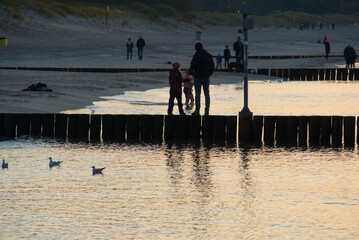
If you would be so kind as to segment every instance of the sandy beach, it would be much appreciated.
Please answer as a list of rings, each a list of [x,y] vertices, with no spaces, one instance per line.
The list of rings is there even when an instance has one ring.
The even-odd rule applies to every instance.
[[[29,13],[22,22],[15,22],[9,25],[7,29],[0,30],[0,36],[8,36],[9,42],[7,47],[0,47],[0,67],[79,67],[96,68],[100,67],[111,68],[171,68],[167,62],[179,61],[183,68],[187,68],[194,53],[194,45],[196,41],[196,31],[200,30],[203,45],[212,55],[223,54],[224,45],[232,46],[238,35],[237,27],[225,26],[205,26],[202,30],[191,24],[170,22],[169,26],[159,26],[136,19],[132,19],[127,26],[113,20],[106,29],[103,23],[74,17],[47,19]],[[121,94],[125,91],[134,90],[138,91],[168,86],[168,72],[148,73],[89,73],[0,70],[0,113],[55,113],[87,106],[102,96],[108,96]],[[324,45],[316,43],[318,39],[323,39],[325,35],[331,40],[331,54],[335,55],[342,54],[346,45],[351,44],[358,50],[359,36],[359,29],[354,26],[344,26],[338,25],[334,31],[328,30],[311,30],[301,31],[297,29],[282,29],[270,28],[249,30],[249,54],[253,56],[262,55],[324,55]],[[326,60],[322,58],[274,60],[249,60],[249,68],[319,68],[344,66],[344,58],[333,57]],[[141,34],[146,42],[143,61],[138,61],[136,54],[136,47],[132,60],[126,60],[126,52],[125,43],[130,36],[134,43]],[[215,72],[210,84],[216,84],[234,81],[233,73],[221,73]],[[38,83],[46,83],[54,92],[40,92],[20,91],[30,85]],[[262,77],[253,75],[249,79],[257,79]],[[238,75],[238,82],[243,78]]]

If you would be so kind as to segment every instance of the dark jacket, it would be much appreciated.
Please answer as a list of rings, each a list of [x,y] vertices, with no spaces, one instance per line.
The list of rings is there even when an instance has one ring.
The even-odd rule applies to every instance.
[[[354,64],[355,64],[356,60],[356,56],[357,58],[356,53],[356,52],[353,46],[352,48],[351,46],[350,51],[349,63]]]
[[[229,59],[231,55],[230,52],[230,50],[229,49],[225,49],[224,52],[224,57],[225,59]]]
[[[137,48],[143,48],[145,46],[145,42],[144,39],[141,38],[137,40],[136,45]]]
[[[206,79],[210,77],[213,73],[214,69],[214,63],[212,55],[207,52],[206,50],[202,49],[201,50],[197,50],[191,61],[190,66],[189,74],[192,75],[196,78],[202,79]]]
[[[126,43],[126,47],[128,52],[132,52],[132,50],[134,46],[133,42],[131,41]]]
[[[183,79],[181,73],[178,69],[177,69],[174,68],[169,71],[170,74],[169,77],[170,93],[173,94],[177,93],[182,91],[182,85]]]

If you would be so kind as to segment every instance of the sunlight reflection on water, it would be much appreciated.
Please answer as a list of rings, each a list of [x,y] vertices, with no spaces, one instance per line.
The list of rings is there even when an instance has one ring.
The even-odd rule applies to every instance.
[[[3,227],[0,233],[2,239],[26,239],[32,237],[39,239],[92,239],[96,238],[107,239],[171,239],[175,238],[186,239],[304,239],[308,236],[314,239],[358,238],[359,206],[358,155],[356,151],[316,149],[304,150],[296,148],[239,148],[227,146],[199,144],[170,144],[81,143],[61,142],[46,140],[27,139],[1,142],[0,155],[9,162],[9,169],[0,170],[0,210],[0,221]],[[47,158],[51,155],[56,160],[64,161],[61,167],[49,169]],[[91,165],[106,167],[103,175],[92,176]]]
[[[256,115],[343,115],[341,116],[356,115],[359,111],[359,82],[329,82],[269,81],[249,81],[249,109]],[[86,113],[109,114],[166,114],[168,103],[168,87],[164,88],[145,91],[129,91],[122,95],[107,97],[103,97],[104,101],[94,102],[94,105],[79,110],[69,111],[65,113]],[[243,87],[242,83],[232,84],[210,85],[211,109],[210,113],[214,115],[235,115],[243,108]],[[204,107],[204,97],[202,92],[202,112]],[[178,115],[178,110],[175,105],[174,113]],[[185,98],[183,94],[183,103]],[[191,113],[190,109],[187,114]]]

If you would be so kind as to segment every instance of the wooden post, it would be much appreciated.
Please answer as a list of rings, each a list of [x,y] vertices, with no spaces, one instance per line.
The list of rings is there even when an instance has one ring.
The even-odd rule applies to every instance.
[[[299,118],[299,145],[302,146],[307,146],[308,144],[308,117],[302,116],[300,117]]]
[[[202,119],[202,138],[203,140],[207,140],[212,141],[213,139],[213,116],[203,116]]]
[[[343,127],[343,117],[339,116],[333,116],[332,119],[332,145],[335,147],[341,147],[342,145]]]
[[[307,81],[312,81],[313,79],[313,69],[306,69],[307,73]]]
[[[216,140],[225,141],[226,137],[226,116],[213,116],[213,123],[214,129],[213,127],[214,140]]]
[[[354,69],[349,69],[349,80],[354,80],[354,71],[355,73]]]
[[[297,145],[298,139],[298,134],[299,118],[294,116],[290,116],[288,117],[287,118],[287,132],[286,136],[287,142],[289,145]]]
[[[331,70],[329,69],[325,69],[325,79],[324,80],[330,81],[331,79]]]
[[[174,116],[175,115],[165,115],[165,130],[164,134],[165,140],[173,140],[175,139],[176,125],[176,120]]]
[[[31,136],[41,136],[42,120],[42,114],[31,114],[31,128],[30,133],[31,131]]]
[[[112,141],[113,139],[113,130],[112,115],[106,114],[104,115],[102,115],[102,139],[105,141]]]
[[[78,138],[78,131],[77,133],[78,127],[78,119],[79,115],[77,114],[72,114],[68,115],[68,138],[70,139],[74,139]]]
[[[17,136],[31,135],[30,134],[30,123],[31,123],[30,119],[30,115],[28,114],[18,114],[17,117]]]
[[[313,81],[318,81],[319,70],[317,69],[312,69],[312,77]]]
[[[307,79],[307,69],[300,69],[300,74],[301,74],[300,78],[302,78],[299,80],[303,81],[306,81]]]
[[[163,115],[153,115],[153,125],[152,130],[153,128],[152,135],[152,139],[154,140],[158,140],[158,141],[163,139],[163,123],[164,119]]]
[[[201,137],[201,116],[197,115],[198,116],[191,116],[190,120],[189,121],[189,139],[194,140],[199,140]]]
[[[332,127],[331,125],[332,117],[328,116],[322,116],[321,119],[320,127],[321,129],[321,134],[320,143],[322,146],[326,146],[326,147],[330,146],[331,140]]]
[[[351,116],[347,116],[349,117],[344,117],[344,146],[347,147],[353,147],[355,144],[355,117]]]
[[[319,76],[318,76],[320,81],[321,81],[325,80],[325,76],[324,78],[325,74],[325,69],[319,69]]]
[[[239,129],[238,127],[239,132],[238,135],[240,144],[250,144],[252,140],[252,131],[253,113],[251,112],[243,112],[245,113],[240,112],[239,115]]]
[[[300,69],[290,69],[290,80],[300,80],[301,78],[301,73]]]
[[[354,76],[354,80],[359,80],[359,69],[357,69],[359,68],[355,69]]]
[[[43,115],[42,116],[43,124],[43,128],[42,135],[45,137],[53,137],[54,135],[55,117],[55,115],[53,114],[45,114]]]
[[[359,146],[359,116],[357,119],[357,143]]]
[[[65,114],[56,114],[55,117],[55,137],[58,138],[66,138],[67,136],[67,132],[68,116]]]
[[[320,140],[320,126],[321,120],[319,116],[313,116],[309,117],[309,146],[319,146]]]
[[[230,142],[236,142],[237,136],[237,116],[227,116],[227,121],[226,119],[227,125],[227,141]]]
[[[96,141],[100,140],[101,138],[101,115],[91,115],[90,120],[91,121],[90,126],[90,139]]]
[[[287,121],[287,117],[285,116],[277,116],[276,119],[276,143],[281,146],[285,145],[287,141]]]
[[[17,114],[5,114],[4,119],[4,132],[5,137],[7,137],[12,138],[16,136],[16,128]]]
[[[126,115],[112,115],[112,128],[113,134],[112,138],[117,141],[125,141],[126,139],[126,127],[127,119]]]
[[[263,131],[263,121],[264,117],[262,116],[255,116],[253,117],[252,132],[252,138],[253,144],[261,145],[263,143],[262,139]]]
[[[335,81],[336,79],[336,69],[330,69],[330,73],[331,79],[329,79]]]
[[[188,139],[189,125],[189,120],[190,116],[182,115],[177,115],[176,117],[175,115],[176,121],[176,129],[175,136],[176,140],[184,140]]]
[[[277,77],[278,77],[282,78],[283,76],[283,69],[277,69]]]
[[[273,116],[264,116],[264,144],[269,146],[273,146],[274,145],[275,133],[275,117]]]
[[[127,118],[127,140],[140,140],[140,116],[138,115],[128,115]]]
[[[290,79],[289,78],[289,69],[284,69],[282,70],[283,72],[283,78],[286,80]]]
[[[141,140],[151,140],[152,136],[152,133],[153,119],[151,115],[142,115],[140,116],[141,120]]]
[[[347,81],[348,79],[348,69],[341,69],[342,73],[342,79],[343,81]]]
[[[88,140],[89,138],[90,120],[89,115],[87,114],[79,114],[78,118],[77,127],[77,134],[79,139]]]
[[[336,79],[338,80],[342,80],[342,69],[337,69],[337,75]]]

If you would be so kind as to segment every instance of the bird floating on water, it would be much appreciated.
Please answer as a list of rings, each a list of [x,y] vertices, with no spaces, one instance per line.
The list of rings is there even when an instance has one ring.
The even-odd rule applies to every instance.
[[[106,168],[95,168],[95,166],[90,167],[93,169],[93,175],[98,174],[102,174],[102,171]]]
[[[8,162],[7,164],[3,158],[2,165],[3,170],[4,168],[8,168]]]
[[[63,161],[53,161],[51,156],[50,158],[49,156],[50,163],[49,161],[49,166],[50,168],[55,166],[59,166],[62,162]]]

